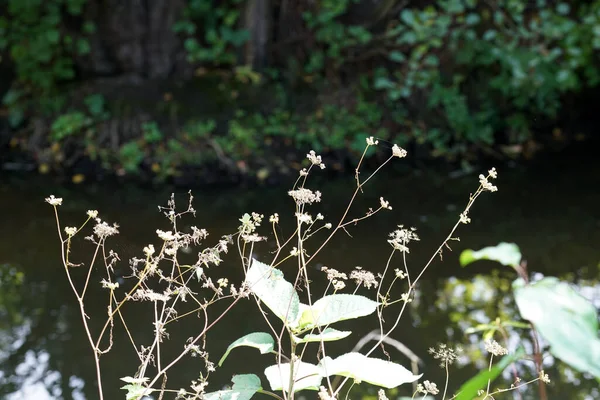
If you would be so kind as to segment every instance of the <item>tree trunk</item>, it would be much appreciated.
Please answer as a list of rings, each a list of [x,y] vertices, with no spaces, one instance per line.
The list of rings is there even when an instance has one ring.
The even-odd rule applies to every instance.
[[[245,11],[245,27],[250,33],[250,38],[246,46],[244,61],[247,65],[251,65],[255,70],[260,70],[268,65],[268,54],[269,34],[271,27],[271,16],[270,14],[271,8],[269,0],[247,0]]]
[[[184,0],[92,0],[88,3],[85,18],[95,22],[96,29],[90,40],[92,48],[88,55],[76,60],[78,66],[86,75],[101,76],[125,75],[134,78],[166,78],[174,74],[182,67],[181,60],[185,59],[181,42],[172,28],[179,17],[185,5]]]

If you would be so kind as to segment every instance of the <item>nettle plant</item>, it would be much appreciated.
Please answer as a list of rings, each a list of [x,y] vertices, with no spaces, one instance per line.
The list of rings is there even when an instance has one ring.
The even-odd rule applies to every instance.
[[[336,223],[326,222],[322,214],[311,215],[308,208],[322,199],[322,194],[307,187],[310,175],[326,166],[313,150],[307,155],[310,165],[301,171],[289,194],[294,202],[295,230],[289,237],[280,237],[279,216],[275,213],[268,218],[275,249],[268,260],[258,261],[254,248],[268,238],[259,234],[265,216],[257,213],[243,214],[237,232],[219,238],[214,245],[206,246],[208,231],[194,227],[183,233],[179,227],[181,218],[189,214],[195,215],[191,195],[186,209],[178,212],[173,195],[165,207],[159,207],[171,224],[171,231],[157,230],[159,244],[149,244],[143,249],[144,257],[130,259],[131,276],[117,279],[114,269],[119,259],[117,254],[107,248],[107,238],[118,234],[118,227],[99,219],[97,211],[88,211],[86,221],[79,227],[61,227],[58,209],[63,200],[50,195],[45,201],[54,207],[65,272],[78,303],[89,343],[93,350],[100,399],[104,398],[100,357],[112,349],[115,324],[122,324],[140,362],[135,375],[122,378],[127,399],[172,395],[177,399],[249,399],[258,392],[279,399],[294,399],[299,391],[316,390],[320,399],[335,399],[358,383],[364,382],[380,387],[379,399],[386,398],[385,391],[407,383],[413,383],[414,398],[441,393],[433,382],[416,383],[422,375],[397,363],[371,356],[378,349],[395,341],[391,338],[414,295],[419,281],[431,264],[456,237],[455,233],[460,224],[470,222],[469,211],[482,192],[498,190],[490,181],[498,176],[494,168],[479,177],[479,185],[448,235],[416,275],[408,269],[407,257],[411,243],[420,239],[414,229],[400,226],[386,238],[392,249],[382,272],[376,275],[358,267],[348,275],[332,268],[323,268],[324,274],[309,268],[333,237],[350,226],[393,208],[382,196],[377,207],[351,218],[353,203],[376,173],[393,159],[406,157],[406,151],[395,144],[391,148],[391,156],[363,180],[361,168],[365,154],[379,142],[370,136],[357,166],[355,176],[356,186],[341,218]],[[206,349],[207,334],[238,303],[245,299],[254,299],[268,329],[246,335],[232,343],[219,361],[220,367],[233,349],[248,345],[273,358],[273,364],[264,370],[270,389],[263,388],[259,375],[245,374],[234,376],[232,388],[209,393],[204,392],[215,367]],[[352,333],[333,328],[337,322],[373,315],[377,316],[375,343],[363,354],[356,350],[334,357],[329,354],[327,343],[347,338]],[[90,283],[101,279],[91,278],[95,263],[103,263],[101,284],[110,294],[108,313],[101,329],[93,333],[86,307]],[[152,342],[142,344],[135,340],[136,333],[128,325],[122,311],[133,302],[151,302],[154,312]],[[205,360],[205,368],[188,388],[169,389],[166,385],[169,372],[187,356],[199,356]],[[491,399],[489,383],[519,356],[513,354],[504,357],[496,364],[463,386],[456,398],[474,398],[478,392]],[[178,355],[164,352],[171,322],[194,317],[201,318],[200,329],[184,343]],[[89,224],[95,223],[88,239],[95,248],[87,268],[72,268],[77,265],[70,259],[73,240]],[[225,255],[234,246],[245,277],[235,284],[227,278],[216,275]],[[453,349],[442,346],[430,351],[446,370],[457,357]],[[192,266],[180,262],[192,247],[200,247],[197,260]],[[207,310],[215,304],[224,302],[228,305],[217,317],[210,318]],[[316,293],[312,281],[328,279],[324,293]],[[371,289],[371,298],[357,294],[358,288]],[[322,240],[313,243],[313,235],[319,231],[326,234]],[[310,354],[308,343],[317,343],[318,352]],[[448,373],[441,398],[447,399]],[[356,285],[351,292],[347,286],[352,280]],[[496,355],[506,354],[490,345]],[[396,299],[392,293],[401,293]]]

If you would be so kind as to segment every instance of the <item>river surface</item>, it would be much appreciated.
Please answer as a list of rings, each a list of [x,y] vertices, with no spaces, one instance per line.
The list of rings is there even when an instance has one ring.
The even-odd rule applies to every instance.
[[[460,241],[451,242],[452,251],[446,250],[425,273],[415,300],[393,336],[424,360],[419,372],[442,388],[446,374],[426,350],[441,343],[463,346],[465,352],[450,369],[450,393],[485,364],[480,335],[464,333],[467,328],[503,316],[517,316],[510,289],[513,271],[486,261],[461,269],[457,256],[466,248],[476,249],[505,241],[519,244],[532,276],[557,276],[571,283],[599,307],[600,301],[600,163],[593,146],[581,146],[559,153],[548,153],[522,166],[498,166],[498,193],[484,193],[471,210],[472,223],[459,227]],[[59,186],[50,179],[31,176],[0,176],[0,397],[7,399],[97,399],[92,355],[82,325],[79,310],[60,261],[60,248],[52,208],[43,201],[50,194],[64,198],[60,211],[64,225],[75,225],[84,219],[86,210],[97,209],[104,220],[120,224],[120,234],[107,242],[122,258],[115,270],[126,275],[128,257],[142,257],[142,247],[157,242],[155,229],[169,229],[168,222],[156,207],[167,203],[170,192],[102,184],[85,184],[78,186]],[[352,208],[353,216],[361,216],[369,207],[377,207],[382,195],[394,208],[338,235],[315,262],[348,272],[358,265],[375,272],[382,270],[390,251],[386,236],[400,224],[417,227],[421,241],[411,246],[408,267],[417,272],[446,236],[478,183],[477,174],[448,179],[448,174],[388,168],[371,181]],[[286,193],[289,187],[193,191],[197,217],[187,223],[209,230],[211,240],[235,231],[244,212],[280,213],[284,226],[293,214],[293,203]],[[217,362],[230,342],[249,332],[267,330],[252,301],[241,302],[206,336],[211,360]],[[113,350],[102,358],[106,399],[124,398],[119,377],[136,374],[137,360],[121,325],[115,326]],[[549,399],[600,399],[597,382],[548,356],[544,363],[553,383],[548,387]],[[237,349],[211,377],[210,391],[228,385],[233,374],[256,373],[268,389],[268,383],[262,371],[273,359],[253,349]],[[316,179],[309,187],[323,191],[323,202],[314,208],[332,222],[339,218],[353,190],[355,181],[351,177],[327,181]],[[148,344],[152,337],[151,312],[141,304],[134,304],[124,311],[131,331],[139,344]],[[96,269],[87,298],[87,312],[96,330],[107,309],[107,291],[100,288],[101,268]],[[331,345],[330,354],[340,354],[351,349],[361,337],[376,327],[375,319],[350,321],[342,327],[354,332],[350,337]],[[192,317],[172,326],[166,356],[180,351],[184,339],[200,331],[200,322]],[[167,387],[184,387],[204,369],[202,359],[187,357],[170,377]],[[234,281],[240,274],[235,258],[228,258],[219,268]],[[78,242],[73,257],[89,258],[89,244]],[[386,348],[392,359],[410,368],[410,362],[392,348]],[[522,392],[523,399],[537,398],[537,385],[532,385]],[[188,190],[176,189],[178,204],[185,208]],[[531,377],[532,363],[520,365],[523,379]],[[374,392],[361,386],[352,399]],[[325,277],[314,267],[314,280],[321,283]],[[258,246],[256,255],[258,259],[270,249]],[[511,385],[505,378],[494,385],[504,387]],[[521,331],[520,336],[527,342],[530,334]],[[510,346],[514,346],[519,335],[512,335]],[[281,229],[290,234],[291,225]],[[513,398],[509,393],[497,398]]]

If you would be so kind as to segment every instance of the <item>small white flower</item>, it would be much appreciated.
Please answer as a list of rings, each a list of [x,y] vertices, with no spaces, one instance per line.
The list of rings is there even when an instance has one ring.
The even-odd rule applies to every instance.
[[[312,190],[305,188],[298,188],[300,189],[288,191],[288,195],[290,196],[295,200],[296,204],[300,205],[307,204],[311,204],[315,202],[321,202],[321,192],[317,191],[313,192]]]
[[[345,282],[338,280],[333,280],[332,283],[334,287],[335,290],[338,291],[344,289],[346,285],[345,286]]]
[[[98,211],[96,210],[88,210],[87,213],[88,217],[96,219],[95,218],[97,217],[98,213]]]
[[[494,192],[498,190],[496,186],[492,185],[488,180],[483,174],[480,174],[479,177],[479,181],[484,190],[487,190],[491,192]]]
[[[552,382],[551,381],[549,377],[544,371],[545,370],[541,370],[539,374],[539,377],[543,382],[548,384]]]
[[[331,229],[332,228],[332,224],[331,223],[327,223],[323,226],[327,229]]]
[[[495,356],[505,355],[508,354],[508,350],[499,344],[497,341],[493,340],[486,340],[485,345],[485,347],[486,351],[487,351]]]
[[[297,213],[295,214],[300,224],[304,223],[309,224],[313,223],[313,219],[311,215],[306,213]]]
[[[74,236],[77,232],[77,228],[75,227],[65,227],[64,229],[66,234],[70,237]]]
[[[269,218],[270,223],[279,223],[279,217],[278,213],[272,214]]]
[[[370,146],[374,146],[378,144],[379,143],[377,139],[376,141],[372,135],[371,137],[367,138],[366,141],[367,145]]]
[[[407,153],[407,151],[399,147],[398,145],[394,144],[392,148],[392,152],[394,157],[402,158],[406,157]]]
[[[306,168],[302,168],[304,169],[300,170],[300,176],[308,176],[308,172]]]
[[[299,250],[295,247],[294,246],[290,252],[290,255],[293,256],[298,256],[300,254]]]
[[[54,194],[44,200],[51,205],[55,206],[63,204],[62,203],[63,198],[55,198]]]
[[[95,234],[100,238],[102,239],[110,236],[118,234],[118,226],[117,224],[113,224],[113,226],[108,225],[107,223],[100,220],[101,219],[96,219],[96,224],[93,229]]]
[[[323,169],[325,168],[325,166],[322,162],[322,158],[320,155],[316,155],[315,151],[313,150],[311,150],[307,156],[307,157],[313,165],[316,165]]]
[[[335,396],[331,396],[327,390],[324,386],[320,386],[320,391],[319,389],[318,396],[319,400],[336,400]]]
[[[148,257],[152,256],[154,254],[155,250],[154,246],[151,244],[143,248],[143,250],[144,254]]]
[[[460,222],[466,224],[470,223],[471,221],[471,220],[467,215],[467,213],[461,213],[460,216]]]
[[[389,400],[385,393],[386,392],[382,389],[379,389],[378,392],[378,400]]]
[[[221,278],[217,280],[219,287],[227,287],[228,285],[228,279],[226,278]]]
[[[107,288],[111,290],[114,290],[118,288],[119,287],[119,283],[117,282],[109,282],[104,279],[101,282],[103,288]]]
[[[175,240],[175,237],[171,231],[164,231],[157,229],[156,232],[159,238],[165,241],[170,241]]]
[[[497,177],[497,172],[495,168],[493,168],[489,170],[488,173],[489,174],[491,178],[496,179]]]
[[[318,213],[316,217],[316,220],[323,220],[324,218],[324,216],[320,213]]]
[[[438,389],[436,384],[427,380],[423,382],[423,385],[425,389],[429,394],[436,395],[439,393],[439,389]]]
[[[395,269],[394,272],[395,272],[395,276],[399,278],[399,279],[403,279],[407,276],[405,272],[399,269]]]
[[[380,202],[381,208],[388,209],[388,210],[392,210],[392,207],[390,206],[388,201],[384,200],[384,198],[382,197],[380,197]]]

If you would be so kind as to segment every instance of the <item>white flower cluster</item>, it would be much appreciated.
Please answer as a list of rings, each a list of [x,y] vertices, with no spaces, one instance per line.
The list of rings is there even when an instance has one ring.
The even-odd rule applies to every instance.
[[[288,191],[288,195],[293,198],[297,205],[310,204],[321,201],[321,192],[317,191],[313,192],[312,190],[305,188],[298,188],[300,189]]]
[[[404,228],[402,224],[397,227],[401,228],[394,231],[389,234],[390,238],[388,241],[393,248],[402,252],[409,253],[408,243],[412,241],[419,241],[419,238],[415,232],[417,228],[412,228],[408,229]]]
[[[322,161],[322,157],[320,155],[316,155],[315,151],[313,150],[311,150],[307,155],[307,157],[312,164],[315,165],[319,166],[321,169],[325,169],[325,165]]]
[[[485,345],[485,347],[486,351],[487,351],[495,356],[505,355],[508,354],[508,350],[499,344],[497,341],[493,340],[486,340]]]
[[[498,190],[498,188],[492,184],[490,183],[488,179],[496,179],[497,177],[497,172],[494,167],[488,171],[488,175],[487,177],[482,174],[479,175],[479,180],[481,187],[482,185],[483,190],[487,190],[491,192],[494,192]]]

